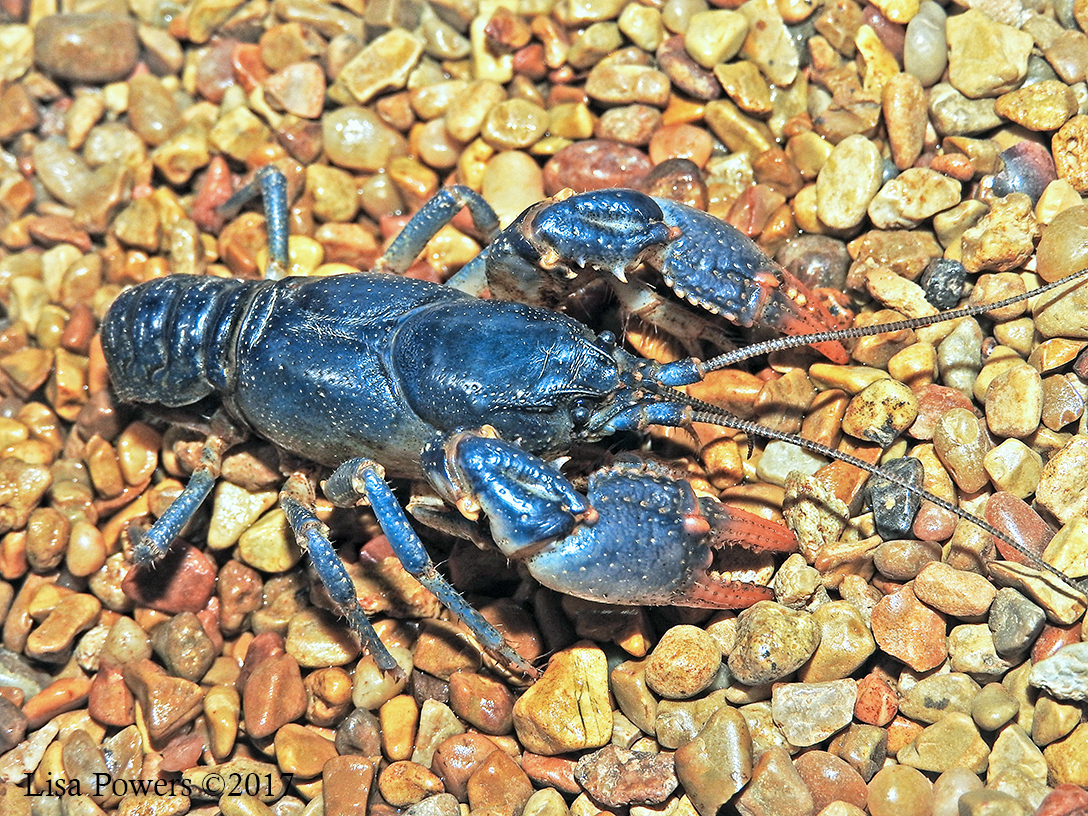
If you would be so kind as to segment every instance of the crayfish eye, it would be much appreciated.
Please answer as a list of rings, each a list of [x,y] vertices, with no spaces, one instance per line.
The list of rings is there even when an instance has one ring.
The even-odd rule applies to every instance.
[[[574,401],[571,406],[570,413],[572,422],[575,427],[583,427],[588,423],[592,413],[592,404],[590,400],[582,398]]]
[[[601,343],[606,347],[611,348],[616,346],[616,338],[615,334],[609,331],[603,331],[598,336]]]

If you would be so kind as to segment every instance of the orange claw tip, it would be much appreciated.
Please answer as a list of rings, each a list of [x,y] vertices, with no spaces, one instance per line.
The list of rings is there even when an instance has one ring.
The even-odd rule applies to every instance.
[[[796,536],[786,526],[733,506],[725,505],[722,512],[714,520],[713,547],[739,546],[749,550],[764,552],[796,552],[798,548]]]
[[[774,600],[774,594],[771,588],[763,585],[714,578],[710,575],[700,575],[678,596],[671,599],[673,605],[710,609],[743,609],[765,600]]]

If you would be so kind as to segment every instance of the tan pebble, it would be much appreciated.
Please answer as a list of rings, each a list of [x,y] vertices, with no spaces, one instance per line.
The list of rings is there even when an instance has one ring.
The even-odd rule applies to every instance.
[[[416,736],[419,716],[419,706],[411,696],[401,694],[387,701],[379,708],[379,720],[381,724],[383,751],[392,761],[405,760],[411,757]]]
[[[1056,130],[1078,111],[1075,97],[1070,87],[1057,80],[1045,80],[1030,86],[1004,94],[995,101],[995,111],[1003,117],[1034,131],[1049,131]]]
[[[62,657],[72,645],[77,634],[87,629],[95,623],[101,610],[101,603],[91,594],[73,594],[62,599],[37,629],[29,635],[25,648],[28,655],[37,659],[53,662]]]
[[[932,783],[917,769],[903,765],[890,765],[880,770],[870,781],[869,788],[868,809],[872,816],[924,816],[931,812],[934,801]]]
[[[727,62],[732,59],[741,48],[748,30],[748,22],[742,14],[728,9],[714,9],[697,13],[692,16],[685,34],[685,47],[689,55],[704,68],[712,68],[719,63]]]
[[[920,222],[954,206],[960,202],[961,184],[955,180],[929,168],[911,168],[906,170],[882,186],[868,205],[867,212],[876,227],[882,229],[911,228],[917,226]]]
[[[1060,521],[1066,523],[1073,518],[1088,515],[1088,485],[1085,469],[1088,465],[1088,436],[1074,436],[1061,450],[1052,455],[1044,467],[1036,495],[1037,501]]]
[[[381,771],[378,780],[379,789],[386,802],[396,807],[406,807],[421,802],[424,798],[445,792],[442,781],[433,773],[419,765],[409,761],[395,761]]]
[[[1006,271],[1019,267],[1031,256],[1039,229],[1034,217],[1031,199],[1023,193],[1014,193],[992,202],[990,212],[962,234],[962,262],[969,272],[977,272],[985,270]]]
[[[358,657],[359,647],[355,637],[331,612],[311,607],[294,614],[288,623],[285,650],[296,659],[301,667],[311,668],[346,665]]]
[[[989,477],[997,488],[1023,499],[1035,493],[1043,471],[1043,458],[1019,439],[1008,439],[986,453],[983,463]]]
[[[914,592],[918,599],[943,613],[960,618],[970,618],[985,615],[996,594],[996,589],[986,578],[978,574],[955,569],[939,562],[933,562],[923,568],[914,581]]]
[[[238,730],[240,706],[240,695],[230,686],[213,686],[206,694],[203,702],[205,718],[210,732],[210,748],[214,757],[221,761],[229,755],[234,746]]]
[[[852,719],[857,696],[856,681],[849,678],[815,683],[776,683],[772,690],[772,714],[775,721],[791,745],[805,747],[821,742],[847,725]]]
[[[972,493],[982,489],[987,483],[988,477],[983,465],[984,457],[989,448],[989,440],[978,419],[973,412],[958,408],[954,408],[942,416],[938,422],[934,433],[933,442],[935,451],[959,488],[965,492]]]
[[[775,3],[765,0],[742,5],[739,10],[748,19],[749,33],[740,52],[743,57],[754,62],[771,82],[779,87],[787,87],[793,83],[799,67],[798,53],[792,44],[788,32]]]
[[[1043,391],[1042,378],[1034,368],[1025,365],[1013,367],[993,379],[986,393],[986,411],[987,425],[996,436],[1022,438],[1031,434],[1039,427],[1043,406]]]
[[[1055,135],[1052,144],[1053,155],[1059,178],[1067,180],[1079,194],[1088,193],[1088,163],[1080,147],[1088,136],[1088,115],[1073,116]]]
[[[960,712],[950,712],[937,722],[921,731],[911,744],[898,752],[897,757],[900,763],[926,771],[943,772],[952,767],[964,767],[976,773],[985,771],[990,751],[970,716]]]
[[[839,229],[847,229],[859,223],[881,184],[881,159],[878,151],[871,141],[859,134],[846,137],[835,146],[819,174],[816,184],[817,210],[820,220],[829,226]],[[852,180],[848,183],[844,180],[847,176]]]
[[[947,36],[949,51],[949,81],[960,92],[973,99],[992,96],[1016,87],[1025,75],[1033,42],[1031,35],[1012,27],[996,22],[978,10],[972,9],[965,14],[950,16],[947,22]]]
[[[908,585],[892,595],[888,595],[877,604],[872,613],[872,630],[877,643],[889,654],[899,659],[917,671],[925,671],[939,665],[947,656],[944,619],[940,614],[921,603]]]
[[[268,510],[274,506],[277,496],[277,491],[264,491],[252,492],[223,480],[216,487],[208,533],[208,546],[215,550],[225,549],[235,544],[243,533],[251,527]]]
[[[241,561],[258,570],[265,572],[278,573],[285,572],[298,564],[302,554],[283,512],[277,508],[268,512],[246,530],[238,539],[238,555]]]
[[[893,159],[900,170],[904,170],[912,166],[922,150],[927,118],[925,111],[925,96],[923,86],[911,73],[898,73],[885,83],[882,92],[882,105],[889,136]]]
[[[875,442],[885,447],[891,444],[897,436],[908,428],[918,416],[918,401],[907,385],[891,379],[878,379],[859,393],[850,403],[843,420],[843,430],[853,436]]]
[[[696,695],[708,687],[716,675],[721,663],[721,653],[717,644],[709,634],[695,626],[682,625],[669,628],[655,647],[646,666],[646,681],[649,687],[658,694],[669,699],[686,699]]]
[[[888,360],[887,365],[888,371],[891,377],[907,385],[916,392],[922,387],[934,383],[938,375],[936,348],[928,343],[916,343],[898,352]]]
[[[373,759],[354,755],[346,755],[333,758],[326,762],[322,772],[324,812],[326,816],[352,816],[366,811],[376,763]]]
[[[820,644],[807,663],[799,669],[798,679],[808,683],[840,679],[850,676],[854,670],[861,666],[875,650],[876,645],[865,619],[855,606],[845,601],[834,601],[820,605],[814,612],[813,616],[820,628]]]
[[[711,715],[696,737],[679,748],[674,755],[676,774],[689,799],[699,813],[716,813],[720,807],[742,789],[751,777],[753,768],[753,750],[751,734],[743,715],[735,708],[724,706]]]
[[[418,61],[423,51],[423,42],[415,34],[400,28],[395,28],[371,41],[337,72],[336,87],[341,88],[360,104],[365,104],[381,91],[404,87],[410,72]]]
[[[789,609],[773,602],[763,601],[744,611],[738,617],[737,642],[728,660],[729,668],[741,682],[750,685],[761,685],[783,677],[802,665],[815,651],[819,643],[819,627],[809,613]]]
[[[954,671],[968,672],[979,676],[992,675],[998,678],[1015,665],[997,654],[992,632],[986,624],[962,624],[954,627],[948,634],[947,639],[950,665]]]
[[[612,714],[608,699],[607,667],[603,652],[587,645],[576,645],[553,656],[543,676],[519,699],[514,708],[514,724],[519,738],[526,748],[536,753],[548,755],[603,746],[611,739]]]
[[[332,742],[309,728],[293,723],[287,723],[276,731],[274,743],[277,763],[282,771],[304,777],[313,777],[320,774],[325,763],[338,754]]]
[[[310,673],[304,680],[307,696],[306,719],[313,724],[324,727],[331,727],[339,723],[350,710],[351,706],[352,680],[348,672],[339,667],[326,667]]]

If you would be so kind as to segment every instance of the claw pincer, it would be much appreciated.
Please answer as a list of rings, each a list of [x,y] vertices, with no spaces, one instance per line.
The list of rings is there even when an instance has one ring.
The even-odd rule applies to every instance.
[[[808,334],[831,329],[833,318],[805,286],[770,258],[752,241],[732,226],[700,210],[662,198],[654,198],[632,190],[605,190],[559,197],[530,207],[491,245],[486,262],[487,280],[493,295],[551,307],[561,305],[566,296],[596,274],[607,273],[609,282],[618,290],[629,285],[628,279],[644,264],[656,270],[667,287],[678,297],[708,313],[719,315],[742,327],[764,326],[789,334]],[[816,348],[838,363],[848,358],[840,343],[819,343]]]
[[[728,543],[763,550],[792,551],[797,540],[786,528],[707,498],[698,499],[688,482],[674,477],[666,467],[643,460],[617,462],[590,475],[586,497],[572,491],[559,472],[551,468],[519,469],[515,464],[525,454],[500,440],[464,434],[440,451],[433,448],[425,458],[441,478],[430,478],[447,500],[462,506],[468,498],[487,515],[493,540],[506,557],[524,562],[532,576],[545,586],[576,597],[623,605],[677,605],[712,608],[740,608],[774,597],[769,587],[721,579],[710,570],[714,550]]]

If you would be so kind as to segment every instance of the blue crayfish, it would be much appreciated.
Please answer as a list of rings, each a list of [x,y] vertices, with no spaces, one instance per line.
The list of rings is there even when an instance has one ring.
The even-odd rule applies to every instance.
[[[524,673],[536,673],[437,571],[385,478],[426,479],[439,496],[470,519],[486,514],[490,539],[510,558],[523,560],[540,583],[565,593],[615,603],[739,607],[773,596],[767,587],[723,581],[708,569],[712,548],[724,541],[751,541],[784,551],[795,545],[786,529],[696,497],[688,483],[649,463],[621,463],[594,474],[581,495],[551,462],[578,441],[596,441],[617,432],[704,422],[790,441],[916,490],[893,474],[813,443],[762,428],[678,391],[713,370],[770,348],[815,343],[834,359],[845,359],[837,340],[887,328],[818,333],[821,323],[802,290],[740,233],[704,213],[627,190],[593,193],[535,206],[502,233],[484,199],[464,187],[445,190],[413,218],[373,272],[322,278],[281,278],[287,261],[286,196],[283,175],[271,169],[258,175],[264,194],[271,248],[268,281],[174,275],[128,289],[115,300],[100,330],[115,394],[122,400],[174,408],[214,403],[216,407],[200,463],[180,496],[145,534],[135,536],[132,559],[142,566],[159,560],[214,486],[224,452],[251,432],[289,453],[332,469],[323,492],[336,506],[370,505],[403,566],[466,624],[484,647]],[[746,326],[760,321],[805,337],[780,340],[705,362],[689,359],[663,365],[636,356],[565,315],[524,303],[480,299],[454,288],[388,274],[406,269],[430,237],[466,205],[479,231],[496,239],[459,279],[463,283],[486,273],[491,289],[517,291],[545,302],[562,284],[534,284],[534,269],[559,270],[553,281],[605,270],[623,284],[630,270],[645,262],[661,270],[681,297]],[[398,668],[359,606],[352,583],[314,510],[314,484],[307,474],[290,474],[280,497],[287,519],[335,603],[384,671]],[[926,498],[966,518],[965,512],[927,494]]]

